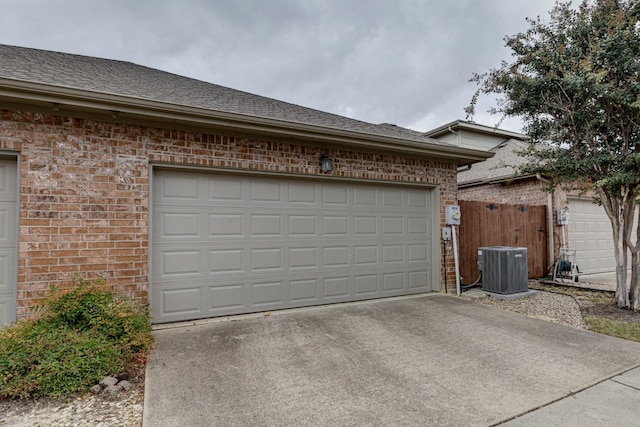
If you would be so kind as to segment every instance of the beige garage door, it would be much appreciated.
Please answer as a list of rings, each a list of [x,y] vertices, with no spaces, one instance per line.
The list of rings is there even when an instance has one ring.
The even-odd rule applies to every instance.
[[[156,170],[153,181],[152,282],[152,306],[154,323],[167,322],[400,295],[430,291],[439,285],[438,240],[438,209],[433,206],[433,190],[424,188],[359,184],[340,182]]]
[[[17,165],[15,160],[0,159],[0,324],[7,324],[16,320],[16,258],[17,242],[16,233],[17,225],[16,221],[17,217]]]
[[[580,199],[569,199],[569,247],[576,250],[576,262],[581,272],[587,274],[614,271],[616,266],[611,223],[602,206],[596,205],[590,200]]]

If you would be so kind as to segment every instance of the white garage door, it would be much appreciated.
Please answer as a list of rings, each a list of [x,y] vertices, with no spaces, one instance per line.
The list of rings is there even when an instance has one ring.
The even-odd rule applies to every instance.
[[[294,179],[156,170],[153,181],[152,282],[152,306],[154,323],[193,319],[425,292],[439,286],[438,237],[438,209],[433,207],[433,189]]]
[[[596,273],[614,271],[616,266],[611,223],[602,206],[596,205],[590,200],[578,199],[569,199],[569,224],[568,229],[569,247],[576,250],[576,263],[583,274]]]
[[[0,325],[13,322],[16,318],[16,280],[17,222],[17,165],[15,160],[0,159]]]

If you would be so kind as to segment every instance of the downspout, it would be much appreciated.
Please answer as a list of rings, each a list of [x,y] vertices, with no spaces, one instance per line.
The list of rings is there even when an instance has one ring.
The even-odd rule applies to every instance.
[[[555,261],[554,244],[554,236],[553,229],[554,225],[553,220],[553,193],[549,191],[548,195],[547,206],[548,206],[547,213],[548,235],[548,244],[549,262],[549,266],[552,267]],[[541,177],[538,173],[535,177],[539,180],[547,184],[550,184],[550,181]]]

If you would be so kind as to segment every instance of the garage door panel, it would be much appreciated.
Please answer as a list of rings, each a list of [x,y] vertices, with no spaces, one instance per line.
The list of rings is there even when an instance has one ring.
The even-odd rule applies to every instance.
[[[408,244],[408,261],[417,262],[427,262],[428,258],[427,257],[428,254],[427,245],[423,244]]]
[[[576,250],[576,263],[582,273],[595,273],[611,271],[615,270],[615,261],[613,240],[610,222],[602,206],[595,205],[591,200],[581,199],[569,199],[569,209],[568,244],[570,248]]]
[[[269,271],[280,271],[284,270],[283,259],[282,255],[283,249],[279,247],[273,247],[269,248],[256,248],[250,250],[250,263],[251,267],[250,271],[262,273]]]
[[[315,247],[298,247],[289,249],[289,259],[290,263],[289,267],[293,270],[298,269],[316,269],[320,265],[318,252],[318,248],[314,246]]]
[[[412,234],[423,235],[427,233],[428,227],[428,218],[424,217],[418,218],[407,218],[407,230],[408,234]]]
[[[404,256],[403,245],[382,245],[382,255],[383,253],[382,260],[383,264],[393,263],[404,262]]]
[[[0,160],[0,200],[4,202],[13,202],[17,201],[17,193],[16,189],[17,185],[16,164],[15,160]]]
[[[206,309],[207,313],[213,313],[222,311],[231,312],[235,312],[240,311],[245,308],[245,302],[247,299],[248,292],[245,285],[241,283],[232,283],[232,284],[209,286],[207,287],[208,295],[206,299],[208,303]]]
[[[350,281],[348,276],[339,276],[335,277],[328,277],[323,280],[323,285],[324,295],[327,301],[335,300],[341,298],[349,296],[349,283]]]
[[[429,199],[424,191],[408,190],[407,193],[407,204],[409,207],[426,208],[430,207]]]
[[[360,246],[354,246],[354,262],[355,266],[368,266],[375,265],[379,262],[378,255],[378,245],[362,245]]]
[[[282,215],[278,214],[251,214],[251,236],[264,236],[283,237]]]
[[[181,238],[190,239],[197,238],[201,233],[201,216],[199,213],[189,212],[163,212],[160,217],[160,238]]]
[[[200,260],[201,250],[166,250],[161,253],[160,275],[164,278],[179,276],[199,276],[203,273],[200,270],[201,264]]]
[[[284,307],[283,293],[283,281],[267,281],[265,282],[251,283],[251,306],[258,309],[275,308]]]
[[[316,215],[288,215],[289,235],[291,237],[318,237],[317,229],[318,231],[318,219]]]
[[[226,177],[218,176],[214,179],[211,177],[204,177],[201,179],[206,179],[207,183],[209,201],[219,202],[236,201],[242,201],[245,193],[243,182],[236,179],[230,176]]]
[[[320,280],[316,278],[308,278],[310,279],[296,280],[291,280],[290,285],[290,302],[295,305],[299,303],[312,303],[318,300],[321,295],[320,288]]]
[[[413,271],[409,273],[409,289],[425,289],[428,287],[428,283],[429,271]]]
[[[15,264],[15,250],[11,249],[2,249],[0,252],[0,295],[12,296],[14,287],[15,286],[13,273]]]
[[[255,203],[262,204],[264,202],[279,203],[283,200],[281,194],[281,183],[275,180],[250,180],[251,196],[250,201]]]
[[[382,235],[388,235],[392,234],[399,235],[403,233],[403,217],[382,217]]]
[[[196,175],[185,175],[177,176],[172,180],[163,181],[158,187],[159,190],[155,196],[158,201],[175,201],[200,200],[201,196],[201,190],[202,180]]]
[[[233,274],[240,273],[244,271],[243,261],[245,257],[244,258],[244,249],[213,249],[209,251],[209,261],[207,265],[209,268],[208,274]]]
[[[369,207],[377,205],[377,193],[375,188],[354,188],[354,206],[359,207]]]
[[[15,312],[13,300],[14,299],[13,295],[7,296],[0,295],[0,325],[5,324],[5,325],[10,323],[13,321]]]
[[[0,246],[7,246],[14,247],[16,240],[16,209],[15,202],[0,202]]]
[[[354,277],[355,283],[355,296],[366,296],[378,293],[378,274],[366,274],[364,275],[357,275]]]
[[[401,291],[404,289],[406,281],[404,272],[397,272],[393,273],[383,273],[383,287],[384,291]]]
[[[357,236],[365,235],[366,236],[376,235],[378,230],[377,217],[373,216],[356,216],[353,218],[354,224],[354,234]]]
[[[344,185],[334,184],[326,184],[322,186],[323,190],[322,193],[323,197],[322,202],[327,205],[347,205],[348,201],[348,193],[347,189]]]
[[[18,183],[17,164],[15,160],[4,159],[0,161],[0,325],[11,323],[16,319],[17,252],[17,231],[18,225],[17,206],[18,194],[17,187]]]
[[[201,303],[202,299],[202,288],[199,286],[184,287],[186,288],[161,289],[158,296],[160,305],[164,316],[183,318],[191,315],[196,315],[202,311]]]
[[[382,194],[383,206],[388,207],[403,207],[403,195],[401,192],[395,191],[392,189],[382,189]]]
[[[230,236],[228,237],[244,237],[245,235],[244,215],[235,213],[210,213],[208,216],[208,228],[209,226],[208,235],[211,237]]]
[[[152,257],[152,289],[154,322],[165,322],[346,301],[429,291],[438,275],[433,272],[430,246],[439,242],[431,233],[437,226],[429,209],[433,190],[391,186],[225,175],[161,170],[154,173]],[[199,198],[187,201],[174,197],[181,185],[193,185],[197,176]],[[186,174],[192,177],[170,185],[164,184]]]
[[[322,260],[322,266],[334,268],[339,267],[347,267],[350,265],[349,254],[349,246],[331,246],[327,247],[324,247],[322,251],[323,256]]]
[[[306,207],[315,205],[317,202],[317,185],[314,183],[304,182],[294,182],[289,185],[289,197],[288,201],[293,206],[301,206]]]
[[[347,216],[332,216],[326,215],[322,217],[323,229],[323,234],[326,236],[348,236],[348,223],[349,221]]]

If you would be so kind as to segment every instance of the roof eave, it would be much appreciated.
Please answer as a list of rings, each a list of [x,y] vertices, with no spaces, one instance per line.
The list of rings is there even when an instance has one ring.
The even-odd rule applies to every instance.
[[[4,78],[0,78],[0,99],[21,103],[46,103],[57,104],[64,109],[108,113],[118,112],[119,116],[128,115],[166,123],[187,124],[267,135],[308,140],[328,144],[342,144],[361,149],[390,151],[397,153],[454,161],[461,166],[486,160],[494,155],[483,151],[431,144],[397,138],[274,119],[200,108],[111,94]]]
[[[445,134],[453,131],[464,130],[472,131],[478,133],[503,137],[508,137],[519,140],[524,140],[527,136],[521,133],[478,124],[461,120],[456,120],[424,133],[425,136],[433,138],[437,138]]]

